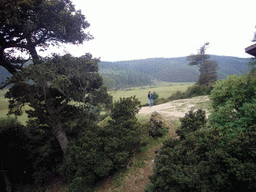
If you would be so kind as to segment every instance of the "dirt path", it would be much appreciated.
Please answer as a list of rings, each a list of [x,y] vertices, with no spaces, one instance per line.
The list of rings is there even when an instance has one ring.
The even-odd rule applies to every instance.
[[[148,115],[154,112],[155,111],[168,118],[173,117],[184,117],[185,113],[187,113],[190,109],[196,110],[200,108],[204,109],[206,111],[207,117],[209,114],[209,108],[210,104],[208,96],[200,96],[189,99],[184,99],[176,100],[166,103],[149,107],[142,107],[138,114],[139,115],[144,115],[142,116]]]
[[[131,160],[136,166],[132,166],[128,167],[127,171],[117,176],[121,178],[120,180],[110,177],[105,180],[95,192],[144,192],[145,186],[149,181],[148,176],[153,174],[153,170],[155,155],[155,151],[161,147],[163,143],[161,143],[149,148],[141,154],[137,155]],[[179,117],[184,117],[185,113],[192,109],[195,110],[201,108],[207,112],[207,115],[209,115],[210,103],[208,96],[198,96],[200,97],[195,97],[191,99],[185,99],[177,100],[162,104],[149,107],[142,107],[138,115],[149,117],[154,111],[156,111],[161,114],[166,121],[163,122],[169,123],[169,130],[168,134],[171,138],[176,136],[173,124],[173,120],[178,120]],[[139,163],[143,166],[138,166]]]

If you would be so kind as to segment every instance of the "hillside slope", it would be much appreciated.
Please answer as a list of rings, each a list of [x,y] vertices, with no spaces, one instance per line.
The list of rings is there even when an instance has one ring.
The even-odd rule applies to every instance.
[[[103,61],[99,62],[99,73],[104,77],[104,82],[109,89],[114,88],[121,88],[138,86],[151,85],[153,79],[170,82],[194,82],[198,80],[199,74],[199,70],[197,66],[189,66],[186,57],[178,57],[176,58],[153,58],[136,60],[111,62]],[[249,69],[247,65],[251,58],[240,58],[236,57],[224,56],[211,55],[210,60],[216,60],[219,65],[217,73],[218,75],[218,79],[223,79],[232,74],[240,75],[248,71]],[[4,68],[0,66],[0,83],[4,81],[8,77],[10,77],[10,74]]]
[[[155,78],[162,81],[175,82],[194,82],[198,80],[199,74],[199,70],[197,66],[189,66],[186,57],[178,57],[176,58],[153,58],[127,61],[107,62],[102,61],[99,66],[100,68],[100,74],[104,75],[110,72],[114,73],[117,71],[123,71],[127,70],[131,71]],[[211,55],[210,60],[216,60],[219,65],[218,72],[218,79],[223,79],[230,75],[234,74],[241,75],[249,70],[247,65],[250,60],[249,58],[242,58],[226,56],[221,56]]]

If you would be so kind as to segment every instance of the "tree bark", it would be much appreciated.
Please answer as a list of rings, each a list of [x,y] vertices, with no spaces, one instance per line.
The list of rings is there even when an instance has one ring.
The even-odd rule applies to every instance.
[[[45,114],[43,110],[38,104],[34,98],[31,90],[27,84],[25,84],[25,89],[28,94],[27,93],[27,98],[32,107],[36,110],[35,111],[42,122],[46,123],[50,128],[51,132],[53,133],[57,140],[64,154],[66,153],[67,146],[68,144],[68,140],[66,136],[66,134],[62,128],[61,122],[54,112],[54,109],[53,111],[49,111],[47,112],[51,115],[49,117]],[[53,105],[49,106],[49,108],[50,108],[55,105],[51,104]],[[46,105],[48,106],[48,101],[47,103]],[[51,101],[49,101],[49,102],[53,102]]]
[[[62,128],[61,124],[59,122],[54,126],[52,126],[52,132],[56,138],[59,143],[62,150],[64,154],[65,155],[67,148],[68,144],[68,140],[66,134]]]

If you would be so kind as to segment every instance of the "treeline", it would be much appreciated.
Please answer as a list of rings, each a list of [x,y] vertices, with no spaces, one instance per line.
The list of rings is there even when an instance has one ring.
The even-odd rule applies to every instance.
[[[119,89],[129,87],[136,87],[140,86],[151,85],[152,83],[152,79],[149,77],[148,76],[133,72],[129,71],[130,72],[121,72],[117,74],[102,74],[103,79],[105,86],[109,89]]]
[[[128,85],[127,76],[131,74],[136,78],[141,77],[140,82],[141,80],[142,84],[149,82],[148,79],[156,79],[161,81],[174,82],[194,82],[198,80],[199,72],[197,66],[190,66],[188,61],[186,57],[180,57],[176,58],[154,58],[137,60],[125,61],[107,62],[101,61],[99,64],[99,70],[100,74],[104,76],[109,76],[108,81],[118,82],[120,80],[125,82],[121,83],[125,87],[133,85],[132,84]],[[217,73],[218,79],[225,79],[229,75],[235,74],[237,75],[241,75],[249,71],[249,66],[247,65],[251,58],[242,58],[226,56],[222,56],[210,55],[211,59],[216,61],[218,65]],[[108,82],[104,82],[108,85],[111,84]],[[127,77],[121,77],[125,75]],[[135,83],[135,85],[139,83]]]
[[[104,61],[100,61],[99,66],[99,74],[104,78],[104,83],[108,89],[117,89],[130,87],[137,86],[143,86],[152,84],[152,79],[156,79],[161,81],[174,82],[194,82],[198,80],[199,72],[197,66],[189,66],[186,57],[179,57],[177,58],[155,58],[136,60],[124,61],[108,62]],[[229,75],[235,74],[237,75],[241,75],[250,70],[247,64],[250,60],[249,58],[242,58],[226,56],[221,56],[211,55],[211,59],[216,61],[218,63],[218,67],[217,71],[218,79],[225,79]],[[11,76],[9,72],[2,68],[0,68],[0,75],[1,73],[0,82],[5,81],[7,77]]]

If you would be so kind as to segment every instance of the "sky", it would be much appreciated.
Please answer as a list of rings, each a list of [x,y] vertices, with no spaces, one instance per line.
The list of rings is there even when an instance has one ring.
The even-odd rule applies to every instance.
[[[207,54],[241,57],[252,57],[245,53],[245,48],[253,44],[252,40],[256,31],[256,13],[255,9],[256,5],[256,0],[71,0],[78,11],[79,9],[91,26],[85,30],[94,36],[94,40],[86,41],[80,46],[67,45],[65,50],[76,56],[80,56],[88,52],[95,57],[100,57],[102,61],[117,61],[141,59],[161,57],[167,58],[189,56],[187,55],[196,54],[198,49],[207,42],[210,43],[206,51]]]

